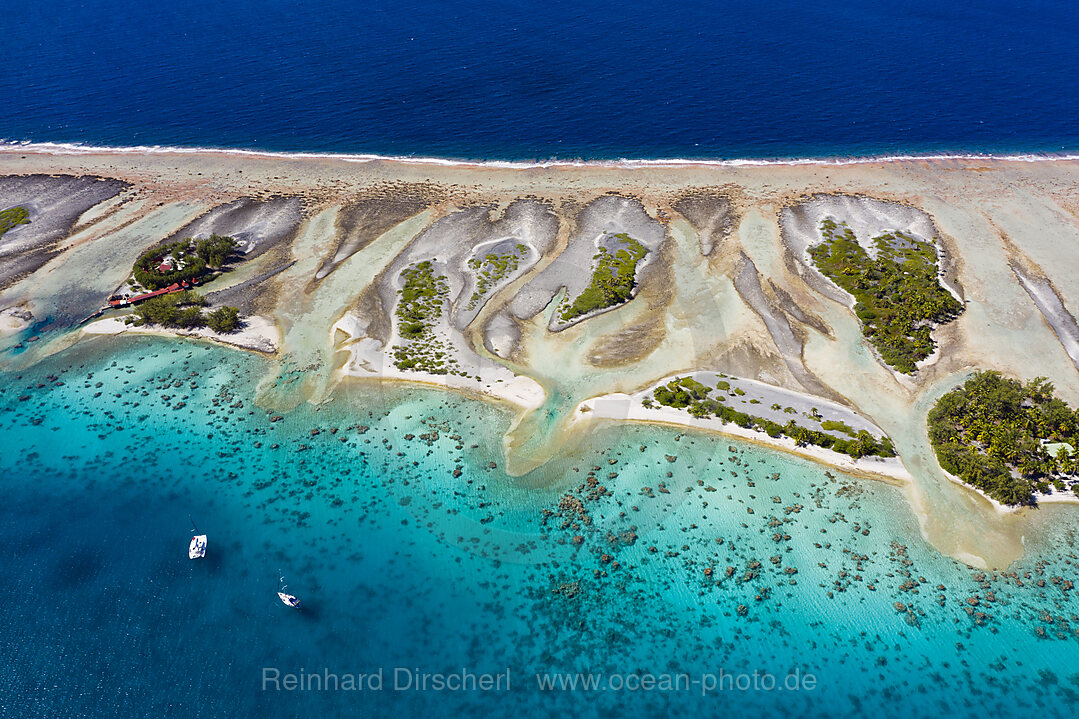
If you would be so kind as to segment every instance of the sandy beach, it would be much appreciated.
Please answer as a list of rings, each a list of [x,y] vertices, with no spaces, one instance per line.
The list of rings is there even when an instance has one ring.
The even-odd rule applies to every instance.
[[[808,446],[798,447],[794,440],[785,437],[773,438],[764,433],[746,429],[730,423],[724,423],[715,418],[694,418],[684,412],[667,407],[646,407],[642,405],[640,395],[613,394],[584,401],[577,407],[576,422],[585,423],[596,420],[630,421],[692,428],[736,438],[805,457],[852,475],[885,481],[895,484],[904,484],[913,480],[912,476],[905,468],[899,459],[865,458],[856,459],[819,447]]]
[[[1066,158],[951,158],[845,162],[731,163],[658,162],[538,165],[209,151],[91,150],[53,146],[8,146],[0,150],[0,175],[9,177],[7,204],[27,203],[32,222],[8,231],[0,241],[0,256],[12,259],[13,275],[0,278],[4,348],[23,340],[32,326],[55,331],[6,363],[17,366],[76,342],[79,335],[132,331],[113,318],[82,324],[128,276],[133,260],[145,249],[167,239],[222,231],[243,241],[244,261],[203,289],[211,303],[238,306],[248,326],[244,333],[216,339],[274,356],[279,371],[303,369],[286,398],[268,377],[262,403],[322,402],[346,376],[434,383],[508,402],[519,415],[504,443],[509,467],[527,468],[552,456],[585,415],[697,425],[638,405],[637,395],[663,378],[693,371],[718,372],[843,406],[893,439],[902,461],[851,460],[825,450],[780,446],[856,474],[878,475],[904,485],[927,538],[942,551],[975,564],[1001,567],[1021,555],[1027,511],[1000,513],[986,498],[945,478],[929,448],[924,417],[933,401],[976,369],[994,369],[1020,377],[1047,376],[1065,401],[1079,406],[1075,316],[1079,303],[1079,160]],[[845,217],[867,232],[899,228],[937,242],[945,284],[966,306],[960,318],[933,331],[938,351],[910,377],[886,367],[863,338],[848,297],[805,263],[808,229],[823,216]],[[431,258],[449,286],[433,331],[461,373],[433,376],[394,367],[393,348],[403,343],[394,313],[404,269]],[[578,295],[590,281],[589,257],[601,232],[642,236],[649,251],[630,301],[563,327],[553,320],[556,297]],[[528,248],[516,270],[500,278],[479,297],[467,262],[519,245]],[[553,416],[550,432],[537,433],[535,415]],[[700,426],[737,436],[737,427]]]
[[[80,332],[87,335],[116,335],[125,333],[194,338],[208,340],[231,346],[266,354],[274,354],[280,342],[279,333],[271,321],[264,317],[252,316],[245,319],[244,326],[235,332],[227,334],[218,334],[206,328],[187,330],[172,330],[154,326],[140,326],[129,325],[119,318],[110,318],[93,321],[83,327]]]

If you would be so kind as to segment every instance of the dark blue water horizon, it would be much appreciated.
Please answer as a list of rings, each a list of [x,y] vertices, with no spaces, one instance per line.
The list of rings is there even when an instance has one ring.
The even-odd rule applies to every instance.
[[[765,6],[713,3],[673,9],[636,2],[505,4],[485,0],[465,5],[423,1],[383,6],[334,0],[314,10],[279,1],[214,3],[198,0],[180,7],[154,7],[126,0],[71,5],[48,0],[20,10],[19,23],[0,49],[5,68],[0,85],[12,108],[0,122],[0,137],[9,142],[54,142],[116,147],[165,146],[497,160],[725,159],[974,154],[1070,153],[1079,149],[1079,85],[1070,80],[1079,52],[1073,40],[1079,9],[1066,2],[1034,2],[1019,8],[1003,1],[942,3],[915,0],[885,9],[866,3],[776,1]]]

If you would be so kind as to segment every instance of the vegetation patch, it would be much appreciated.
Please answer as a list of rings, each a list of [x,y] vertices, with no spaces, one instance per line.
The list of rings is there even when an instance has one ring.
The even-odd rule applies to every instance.
[[[436,337],[434,329],[442,317],[448,294],[446,276],[435,275],[433,263],[428,260],[411,265],[402,272],[403,285],[398,291],[398,301],[395,311],[401,343],[393,347],[394,364],[398,369],[427,372],[433,374],[466,374],[458,369],[458,364],[447,344]]]
[[[891,440],[886,437],[878,439],[866,430],[852,431],[849,439],[799,425],[792,420],[784,424],[738,411],[728,405],[722,404],[723,398],[711,398],[709,387],[690,377],[674,379],[654,390],[652,399],[645,399],[644,406],[652,406],[653,402],[666,406],[683,409],[696,418],[716,417],[725,422],[735,424],[744,428],[762,431],[774,438],[785,436],[795,440],[798,446],[816,445],[856,458],[867,456],[894,457],[895,451]],[[728,383],[720,382],[718,388],[722,393]]]
[[[149,290],[157,290],[182,281],[200,281],[226,263],[236,244],[234,238],[213,234],[210,238],[198,240],[188,238],[149,250],[141,255],[133,265],[134,282]]]
[[[564,323],[593,312],[615,306],[629,300],[636,285],[636,272],[638,264],[649,251],[640,242],[624,233],[613,235],[620,246],[614,253],[605,246],[599,247],[598,251],[593,257],[594,265],[590,283],[578,297],[571,302],[565,301],[559,312],[559,319]]]
[[[1067,491],[1069,483],[1073,492],[1079,493],[1079,413],[1054,395],[1054,386],[1044,378],[1035,378],[1025,384],[994,371],[983,371],[975,374],[962,385],[941,397],[928,415],[929,438],[942,468],[999,501],[1008,505],[1032,503],[1032,492]]]
[[[845,423],[841,421],[831,420],[826,420],[821,423],[822,429],[826,431],[838,431],[850,436],[857,436],[855,430]]]
[[[877,350],[885,363],[902,373],[911,374],[916,370],[916,363],[931,355],[935,346],[930,333],[933,324],[950,321],[962,313],[962,304],[939,283],[936,249],[933,245],[898,231],[883,234],[873,239],[876,256],[871,258],[846,223],[840,225],[828,218],[820,223],[823,242],[810,248],[809,253],[817,267],[823,274],[855,298],[854,310],[862,324],[863,334]]]
[[[494,287],[518,269],[520,261],[528,254],[528,246],[519,242],[512,251],[500,253],[490,253],[481,259],[472,257],[468,262],[468,266],[476,273],[476,286],[467,306],[468,311],[474,309],[482,298]]]
[[[134,326],[155,325],[171,328],[194,329],[206,327],[220,334],[232,333],[240,327],[239,309],[225,305],[206,314],[202,310],[208,303],[207,299],[191,291],[181,291],[152,298],[136,306],[133,316],[126,318],[125,322]]]
[[[29,213],[27,209],[21,206],[17,206],[0,211],[0,236],[2,236],[5,232],[18,225],[29,223]]]

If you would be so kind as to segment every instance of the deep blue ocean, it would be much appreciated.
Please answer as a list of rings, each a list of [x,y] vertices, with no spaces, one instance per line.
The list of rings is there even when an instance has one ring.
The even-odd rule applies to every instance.
[[[5,100],[0,139],[117,146],[172,145],[486,159],[747,158],[988,152],[1057,152],[1079,150],[1078,5],[1067,0],[980,0],[879,2],[803,0],[669,4],[629,0],[617,2],[404,2],[398,3],[257,1],[160,3],[125,0],[72,2],[7,3],[0,53],[0,92]]]

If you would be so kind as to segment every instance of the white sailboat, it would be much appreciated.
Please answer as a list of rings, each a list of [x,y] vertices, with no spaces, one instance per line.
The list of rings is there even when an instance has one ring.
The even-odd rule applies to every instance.
[[[191,540],[189,546],[189,559],[193,560],[204,557],[207,549],[207,534],[199,534],[192,521],[194,535]]]
[[[295,596],[286,592],[287,586],[284,582],[284,576],[280,577],[281,586],[277,593],[280,600],[287,606],[291,608],[300,608],[300,600]]]

